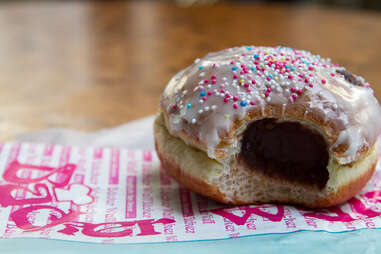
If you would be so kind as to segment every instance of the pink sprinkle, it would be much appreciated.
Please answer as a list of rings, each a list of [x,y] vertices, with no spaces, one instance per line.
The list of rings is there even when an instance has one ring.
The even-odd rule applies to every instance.
[[[266,78],[268,82],[269,81],[272,79],[269,77]]]
[[[260,63],[258,61],[254,61],[254,64],[257,65]]]
[[[297,97],[297,95],[296,94],[292,94],[292,98],[294,101]]]
[[[242,54],[242,56],[246,56],[246,54]]]
[[[205,81],[204,79],[204,83],[207,84],[209,83],[209,80],[206,79]]]
[[[210,96],[214,93],[212,91],[208,91],[207,95],[208,93],[208,96]]]
[[[295,92],[296,90],[294,87],[290,89],[291,92]]]
[[[310,82],[309,87],[313,88],[313,84],[311,83]]]
[[[238,105],[237,104],[233,104],[233,108],[236,109],[238,108]]]
[[[240,74],[243,75],[244,73],[244,71],[240,71]]]
[[[225,96],[226,98],[230,98],[230,94],[226,93]]]
[[[266,92],[265,95],[265,97],[268,97],[269,96],[269,92]]]
[[[293,79],[293,76],[292,75],[288,75],[288,79]]]
[[[298,95],[302,94],[302,90],[300,89],[298,89],[297,92]]]
[[[233,96],[233,100],[236,101],[238,100],[238,97],[237,96]]]
[[[309,81],[307,78],[303,81],[306,83],[310,82]]]
[[[216,80],[214,78],[211,82],[212,84],[216,84]]]
[[[325,64],[323,64],[323,67],[326,68],[328,66]]]
[[[303,78],[305,76],[302,74],[297,75],[301,78]]]
[[[233,76],[233,79],[237,79],[238,77],[235,73]]]
[[[230,63],[231,65],[235,65],[233,64],[236,62],[232,61]]]
[[[249,88],[245,89],[248,91],[246,92],[251,92],[251,89]]]
[[[176,104],[171,107],[175,110],[177,109],[177,105]]]
[[[309,65],[308,70],[313,71],[314,69],[311,65],[310,67]]]
[[[245,82],[244,87],[247,87],[245,88],[249,87],[249,83],[246,83]]]
[[[251,81],[252,84],[256,84],[256,81],[254,80]]]
[[[255,102],[254,101],[250,101],[250,105],[255,105]]]
[[[271,91],[272,93],[272,89],[270,88],[268,88],[267,91],[268,92],[270,93]]]
[[[207,99],[206,95],[205,97],[204,95],[202,98],[203,101],[206,101]]]
[[[216,79],[216,75],[213,75],[212,74],[211,79]]]
[[[225,93],[225,90],[223,89],[220,90],[221,93]]]
[[[228,103],[229,99],[228,101],[228,98],[224,98],[224,102],[227,103]]]
[[[329,74],[333,77],[336,75],[333,73]]]
[[[241,68],[244,68],[242,69],[246,68],[245,65],[241,64],[241,66],[240,64]]]
[[[321,79],[322,84],[326,84],[326,80],[324,78],[322,81]]]
[[[216,64],[213,64],[212,67],[215,68],[216,66]]]

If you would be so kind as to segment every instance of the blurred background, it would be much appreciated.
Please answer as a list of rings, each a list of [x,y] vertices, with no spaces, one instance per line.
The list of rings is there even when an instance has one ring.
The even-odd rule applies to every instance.
[[[275,46],[280,45],[309,50],[324,57],[331,57],[333,61],[366,78],[374,89],[377,97],[381,99],[381,11],[381,1],[367,0],[247,1],[205,0],[141,1],[9,1],[0,1],[0,141],[10,140],[22,133],[50,128],[67,128],[86,131],[92,131],[115,126],[156,113],[159,107],[159,97],[168,80],[177,72],[209,52],[240,45]]]

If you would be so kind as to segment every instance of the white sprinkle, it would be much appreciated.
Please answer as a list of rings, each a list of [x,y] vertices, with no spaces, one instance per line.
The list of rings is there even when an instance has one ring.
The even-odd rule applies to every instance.
[[[202,99],[198,101],[201,103],[202,105],[204,102]]]
[[[260,97],[265,98],[265,95],[263,94],[260,95],[262,96]]]
[[[216,105],[212,105],[211,108],[213,110],[215,110],[217,106]]]
[[[207,84],[207,88],[211,88],[211,87],[210,83],[208,86]]]
[[[269,98],[268,96],[266,99],[267,102],[270,102],[271,100],[270,96]]]
[[[195,124],[196,123],[196,119],[194,118],[191,120],[192,124]]]
[[[332,108],[336,110],[338,107],[338,105],[336,104],[331,105],[334,107]]]
[[[188,93],[187,92],[189,91],[185,90],[183,92],[184,95]]]
[[[203,110],[201,109],[197,112],[200,114],[204,113],[203,112]]]
[[[278,86],[276,89],[277,92],[281,92],[282,91],[281,87]]]
[[[195,63],[201,62],[199,61],[202,59],[198,58],[194,60],[194,64]]]
[[[185,106],[182,105],[180,105],[179,108],[181,109]]]
[[[204,77],[205,75],[204,71],[203,73],[202,71],[199,75],[200,77]]]
[[[208,110],[210,109],[209,106],[207,106],[203,109],[206,111],[210,111]]]

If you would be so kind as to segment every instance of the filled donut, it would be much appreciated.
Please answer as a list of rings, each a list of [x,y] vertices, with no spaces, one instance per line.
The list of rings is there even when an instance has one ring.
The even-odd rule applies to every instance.
[[[161,97],[161,111],[154,122],[154,132],[156,148],[163,169],[181,184],[198,193],[227,204],[246,204],[279,203],[302,205],[308,207],[327,207],[344,202],[360,191],[372,176],[378,157],[378,147],[377,140],[381,130],[381,110],[370,86],[363,78],[352,73],[327,59],[306,51],[283,47],[236,47],[207,55],[203,58],[195,60],[192,65],[181,71],[170,80]]]

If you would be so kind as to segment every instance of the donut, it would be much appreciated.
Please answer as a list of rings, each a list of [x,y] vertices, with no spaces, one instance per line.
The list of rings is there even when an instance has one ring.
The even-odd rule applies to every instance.
[[[160,98],[160,110],[154,122],[155,147],[163,170],[186,188],[220,202],[233,205],[274,203],[299,205],[311,208],[329,207],[346,201],[358,193],[371,178],[378,160],[378,139],[381,129],[381,108],[368,82],[362,77],[354,74],[325,58],[307,51],[284,47],[265,47],[246,46],[227,49],[206,55],[175,75],[168,83]]]

